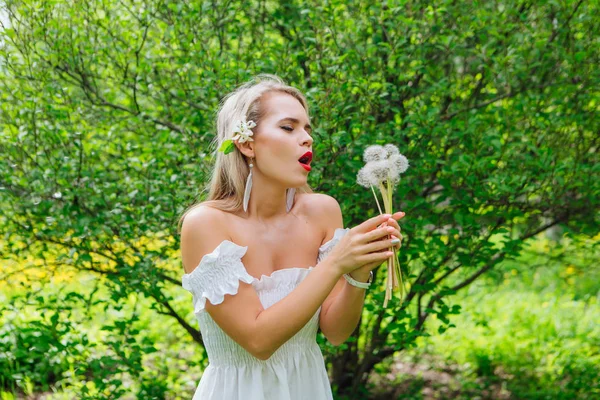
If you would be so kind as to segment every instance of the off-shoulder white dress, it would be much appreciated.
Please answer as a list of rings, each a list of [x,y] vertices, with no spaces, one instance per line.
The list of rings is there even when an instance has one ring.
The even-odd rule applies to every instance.
[[[324,400],[333,398],[323,356],[316,341],[321,307],[306,325],[283,345],[267,360],[261,360],[253,356],[225,333],[213,320],[205,309],[206,299],[216,305],[224,301],[224,294],[236,295],[240,281],[250,284],[254,287],[264,308],[268,308],[288,295],[311,271],[313,267],[304,268],[296,267],[278,270],[268,276],[264,275],[257,279],[248,274],[241,260],[247,250],[248,246],[240,246],[228,240],[224,240],[210,253],[204,256],[197,267],[189,274],[183,274],[182,286],[193,294],[194,309],[208,356],[209,363],[202,376],[192,400]],[[320,247],[316,263],[324,259],[342,236],[348,232],[349,228],[337,228],[332,239]]]

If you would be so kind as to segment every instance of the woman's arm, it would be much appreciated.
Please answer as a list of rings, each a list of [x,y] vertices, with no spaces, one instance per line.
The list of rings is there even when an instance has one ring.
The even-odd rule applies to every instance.
[[[323,303],[320,315],[320,328],[323,333],[330,343],[337,346],[345,342],[355,329],[358,323],[362,312],[366,290],[352,286],[342,276],[338,281],[334,288]],[[320,206],[318,209],[322,211],[322,216],[320,220],[326,224],[326,229],[328,232],[327,238],[331,239],[336,228],[343,228],[343,219],[341,209],[336,199],[330,196],[319,195]],[[360,281],[367,281],[370,275],[368,271],[365,277],[358,273],[352,273],[353,278]]]
[[[282,345],[304,327],[317,311],[340,278],[341,274],[332,262],[326,259],[316,265],[309,275],[289,295],[265,310],[253,286],[240,281],[236,295],[226,295],[222,303],[214,305],[207,301],[204,312],[208,312],[215,322],[235,341],[257,358],[266,360]],[[182,225],[181,236],[181,248],[184,267],[189,274],[199,263],[203,256],[211,252],[224,240],[229,238],[226,232],[225,223],[219,211],[202,206],[187,215]]]
[[[330,343],[337,346],[345,342],[355,329],[360,319],[364,305],[366,290],[349,284],[342,276],[323,304],[320,316],[320,328]],[[321,202],[323,213],[321,220],[328,224],[328,237],[331,238],[336,228],[344,227],[340,204],[332,197],[326,196]],[[354,279],[363,282],[368,282],[370,271],[360,268],[350,273]],[[397,212],[387,224],[397,229],[391,235],[401,237],[397,220],[404,216]]]

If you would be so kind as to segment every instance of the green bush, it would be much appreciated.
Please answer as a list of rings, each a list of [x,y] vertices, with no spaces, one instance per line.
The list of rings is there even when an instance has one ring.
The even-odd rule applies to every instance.
[[[0,389],[25,390],[28,384],[39,390],[48,390],[62,380],[70,369],[74,360],[83,358],[87,352],[88,341],[85,333],[79,331],[79,325],[73,315],[73,308],[81,307],[76,297],[64,298],[41,294],[33,296],[14,297],[0,307],[0,339]]]
[[[151,302],[155,316],[168,316],[182,333],[202,347],[202,340],[191,314],[191,302],[179,303],[182,267],[173,267],[172,260],[179,257],[176,227],[179,216],[200,194],[215,157],[209,144],[214,136],[214,113],[223,95],[260,72],[276,73],[305,92],[311,105],[315,160],[308,182],[318,192],[326,192],[340,201],[346,226],[352,226],[377,213],[371,193],[354,185],[364,149],[371,144],[395,143],[412,164],[394,195],[394,209],[406,212],[400,261],[411,283],[407,297],[383,310],[382,271],[377,271],[375,288],[369,291],[361,324],[349,346],[325,353],[334,385],[343,397],[366,392],[365,384],[374,367],[428,335],[427,321],[435,315],[438,333],[451,328],[461,307],[452,297],[492,272],[503,262],[517,258],[529,242],[539,234],[559,227],[574,235],[593,236],[599,231],[599,196],[597,145],[600,99],[597,89],[600,75],[598,3],[569,0],[561,2],[400,2],[350,1],[261,3],[241,1],[219,2],[144,1],[62,2],[7,0],[0,5],[10,22],[0,32],[0,233],[4,240],[0,257],[19,263],[26,255],[42,261],[49,250],[58,255],[56,261],[103,278],[108,309],[116,309],[132,296]],[[125,356],[127,371],[143,371],[141,358],[128,352],[152,349],[140,331],[113,324],[110,357],[93,367],[90,380],[117,387],[119,370],[102,367]],[[487,374],[497,360],[489,355],[482,355],[480,373]],[[127,343],[125,352],[117,343]]]
[[[597,322],[600,317],[600,305],[598,301],[598,290],[585,294],[580,289],[598,274],[597,264],[590,264],[581,275],[572,273],[564,280],[564,271],[569,271],[582,260],[597,258],[596,240],[577,244],[565,237],[562,246],[543,237],[532,243],[518,260],[501,264],[497,270],[506,274],[500,282],[496,276],[490,276],[470,288],[468,293],[457,295],[454,301],[462,303],[463,311],[460,315],[452,317],[452,322],[459,328],[417,339],[418,346],[407,351],[408,361],[415,362],[428,355],[438,356],[450,365],[460,365],[460,370],[455,372],[463,398],[480,395],[483,388],[499,383],[515,399],[586,399],[600,396],[600,329]],[[431,319],[428,331],[434,333],[441,322]],[[418,386],[413,393],[417,398],[423,386]],[[396,385],[407,378],[399,376]],[[566,251],[569,257],[558,257]]]

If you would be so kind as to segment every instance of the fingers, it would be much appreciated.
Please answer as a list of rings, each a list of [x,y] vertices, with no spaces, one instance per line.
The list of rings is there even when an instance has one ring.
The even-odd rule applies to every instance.
[[[398,243],[394,243],[395,247],[396,246],[402,241],[403,237],[399,229],[394,229],[394,231],[390,233],[391,239],[392,239],[398,240]]]
[[[396,245],[392,243],[392,239],[388,239],[384,240],[381,240],[372,242],[365,245],[363,249],[365,253],[380,252],[383,250],[389,249],[393,247],[396,247]]]
[[[389,234],[398,238],[401,236],[401,228],[398,226],[397,225],[395,226],[392,225],[393,231],[389,231],[391,232]]]
[[[376,228],[381,224],[389,219],[392,216],[389,214],[385,214],[381,215],[378,215],[362,223],[356,227],[357,231],[364,233],[371,231]]]
[[[405,213],[401,211],[399,211],[395,213],[391,216],[392,219],[397,220],[402,219],[405,215]]]
[[[404,218],[405,214],[404,212],[399,211],[390,216],[391,217],[384,221],[379,225],[383,226],[387,225],[392,226],[399,228],[398,222],[397,221],[403,218]]]
[[[386,221],[388,226],[392,226],[399,230],[400,230],[400,227],[398,223],[395,219],[394,219],[391,218]]]
[[[401,233],[401,228],[397,221],[405,216],[404,212],[400,211],[391,215],[389,214],[379,215],[368,220],[357,227],[357,231],[364,233],[364,235],[360,241],[365,244],[369,244],[376,241],[384,244],[379,246],[376,250],[368,250],[371,251],[379,251],[383,249],[390,248],[399,249],[402,244],[403,236]]]
[[[394,253],[386,250],[387,251],[373,252],[364,255],[363,258],[365,264],[369,264],[374,263],[373,266],[377,266],[378,265],[384,261],[390,258]]]
[[[364,234],[362,239],[362,243],[367,244],[374,241],[378,241],[380,239],[388,236],[396,231],[396,229],[390,226],[383,226]]]
[[[372,231],[365,234],[362,241],[364,243],[368,243],[376,240],[380,240],[382,238],[387,238],[389,237],[402,239],[402,235],[400,231],[400,227],[396,228],[393,226],[383,226]]]
[[[387,220],[385,224],[397,228],[389,234],[393,240],[397,240],[393,244],[395,248],[400,248],[403,237],[404,236],[400,233],[401,229],[397,221],[398,220],[404,217],[405,213],[403,212],[398,212],[393,214],[391,218]]]
[[[400,237],[392,236],[391,242],[396,249],[398,249],[401,247],[403,238],[401,234]]]

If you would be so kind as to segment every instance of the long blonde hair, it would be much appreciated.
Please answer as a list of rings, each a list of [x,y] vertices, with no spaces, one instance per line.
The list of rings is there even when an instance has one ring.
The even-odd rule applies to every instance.
[[[249,81],[241,85],[223,98],[217,116],[217,134],[211,143],[209,147],[218,149],[224,141],[233,137],[232,129],[235,122],[241,119],[252,120],[258,124],[265,113],[260,104],[260,97],[267,92],[276,91],[289,94],[297,99],[309,115],[308,105],[304,95],[297,89],[286,84],[280,77],[270,74],[259,74]],[[210,181],[200,193],[208,192],[207,199],[194,204],[187,209],[179,219],[177,232],[181,233],[181,226],[187,213],[201,205],[205,205],[228,212],[237,212],[242,208],[245,186],[250,170],[243,154],[237,148],[232,152],[226,155],[221,152],[216,151],[216,160]],[[309,184],[296,188],[296,193],[314,193]]]

